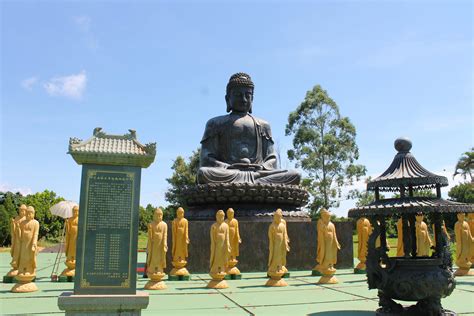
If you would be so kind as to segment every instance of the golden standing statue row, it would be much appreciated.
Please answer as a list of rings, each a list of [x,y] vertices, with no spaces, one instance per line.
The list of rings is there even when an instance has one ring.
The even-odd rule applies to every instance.
[[[39,222],[34,219],[35,211],[32,206],[20,205],[18,215],[11,220],[11,254],[12,260],[10,264],[12,268],[5,277],[9,280],[15,278],[18,283],[10,290],[13,292],[33,292],[39,290],[34,282],[36,275],[36,266],[37,245],[39,229]],[[66,261],[65,263],[67,267],[62,273],[63,276],[74,276],[75,272],[75,264],[78,216],[79,209],[76,205],[73,209],[73,216],[66,221],[66,241],[65,245]]]
[[[468,213],[468,221],[465,221],[465,213],[457,213],[458,220],[455,224],[454,231],[455,231],[456,255],[456,264],[458,268],[455,273],[455,276],[474,275],[470,269],[474,264],[474,213]],[[357,221],[358,243],[358,258],[360,262],[355,269],[356,273],[361,272],[365,272],[366,264],[368,239],[373,229],[368,219],[363,217]],[[423,220],[423,214],[417,214],[415,223],[416,239],[416,250],[417,256],[429,256],[431,247],[435,245],[430,236],[427,224]],[[398,235],[397,242],[397,257],[402,257],[406,254],[404,252],[403,233],[403,222],[401,218],[397,221],[397,231]],[[443,234],[449,239],[450,238],[443,220],[442,230]],[[380,239],[378,238],[376,244],[380,245]]]
[[[17,217],[13,218],[11,224],[11,238],[12,242],[11,251],[12,260],[11,263],[12,269],[7,273],[7,277],[13,277],[18,281],[10,291],[20,293],[37,291],[38,289],[33,281],[34,281],[36,274],[36,263],[37,245],[39,229],[39,222],[34,219],[35,211],[32,206],[21,205],[19,209],[19,213]]]
[[[228,285],[225,279],[226,275],[237,276],[241,273],[236,266],[238,262],[240,238],[239,223],[234,217],[234,211],[231,207],[227,212],[227,220],[223,210],[219,210],[216,214],[216,222],[211,226],[210,233],[211,244],[210,249],[210,273],[211,279],[207,286],[209,288],[227,289]],[[154,290],[166,289],[166,285],[162,280],[165,276],[167,244],[167,224],[162,220],[163,212],[159,208],[155,210],[153,222],[148,225],[148,242],[147,275],[151,280],[145,285],[145,289]],[[278,209],[274,214],[273,221],[268,228],[269,249],[268,270],[266,274],[270,277],[265,286],[285,286],[289,285],[281,278],[288,272],[286,266],[286,255],[290,250],[286,222],[283,218],[282,210]],[[334,224],[330,222],[330,213],[326,210],[321,210],[322,219],[318,222],[318,235],[317,266],[313,269],[319,272],[322,276],[318,283],[338,283],[333,274],[337,271],[334,267],[337,261],[337,252],[340,247],[337,238]],[[172,237],[172,260],[173,268],[169,274],[173,276],[184,276],[190,274],[185,267],[187,263],[189,239],[188,234],[188,223],[184,216],[184,210],[180,207],[177,211],[177,218],[173,220],[172,225],[173,232]]]

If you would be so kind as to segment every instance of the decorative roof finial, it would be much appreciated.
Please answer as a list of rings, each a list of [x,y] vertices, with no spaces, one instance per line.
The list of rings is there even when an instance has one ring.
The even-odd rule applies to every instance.
[[[136,130],[133,129],[129,129],[129,132],[132,139],[137,139],[137,137]]]
[[[101,133],[102,129],[101,127],[98,127],[94,128],[93,132],[93,136],[97,136]]]
[[[412,147],[412,143],[408,138],[404,137],[400,137],[395,140],[394,145],[395,149],[399,152],[409,152]]]

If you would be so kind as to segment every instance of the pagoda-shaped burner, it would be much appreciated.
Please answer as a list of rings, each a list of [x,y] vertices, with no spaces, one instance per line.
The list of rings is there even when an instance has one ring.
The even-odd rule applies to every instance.
[[[395,148],[398,152],[389,168],[381,175],[372,181],[367,186],[367,190],[384,191],[402,191],[410,189],[420,190],[436,188],[438,186],[442,187],[448,185],[448,181],[446,177],[437,175],[430,172],[420,165],[414,156],[410,152],[412,145],[411,141],[406,138],[400,138],[395,141]]]
[[[412,145],[409,139],[400,138],[395,141],[395,148],[398,152],[389,168],[380,176],[368,183],[367,190],[375,191],[375,201],[368,205],[349,210],[349,216],[354,218],[367,217],[375,228],[368,241],[367,272],[369,289],[378,289],[379,302],[380,308],[377,314],[384,315],[408,314],[413,315],[453,315],[452,312],[444,310],[441,305],[441,299],[451,294],[455,286],[455,282],[452,267],[451,252],[448,239],[442,229],[443,222],[442,213],[451,213],[474,212],[474,206],[441,199],[441,187],[448,185],[448,178],[434,174],[422,167],[410,152]],[[435,248],[432,256],[417,256],[417,249],[415,217],[418,213],[429,217],[434,224],[435,242]],[[391,217],[402,219],[404,255],[400,257],[389,257],[386,236],[386,220]],[[416,190],[436,189],[436,197],[414,197]],[[400,193],[398,198],[380,199],[380,191]],[[416,305],[406,308],[393,300],[417,301]],[[380,236],[380,246],[375,242]]]

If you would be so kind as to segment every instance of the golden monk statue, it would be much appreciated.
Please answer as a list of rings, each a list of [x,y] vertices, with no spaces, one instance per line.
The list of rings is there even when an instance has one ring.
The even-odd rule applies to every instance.
[[[433,244],[430,237],[428,229],[428,227],[426,224],[423,220],[423,215],[421,214],[416,214],[416,220],[415,224],[416,234],[416,244],[417,248],[416,252],[418,257],[425,256],[429,256],[430,250]]]
[[[406,254],[404,252],[403,233],[403,222],[402,218],[399,218],[397,222],[397,235],[398,233],[397,242],[397,257],[402,257]],[[408,225],[410,224],[407,221]]]
[[[358,255],[359,263],[354,270],[355,273],[366,273],[366,263],[368,251],[368,240],[373,228],[372,227],[369,220],[363,216],[362,218],[358,219],[357,223],[358,245]]]
[[[14,218],[12,218],[11,223],[10,229],[11,237],[11,249],[10,251],[12,259],[10,264],[12,268],[7,274],[7,277],[15,277],[18,273],[18,267],[20,252],[20,242],[21,232],[20,225],[26,218],[26,214],[27,206],[23,204],[18,208],[18,215]]]
[[[321,211],[321,218],[318,226],[317,255],[317,265],[312,269],[320,272],[322,276],[318,283],[327,284],[325,283],[334,284],[339,282],[334,276],[336,270],[334,266],[337,262],[337,252],[341,247],[338,241],[334,224],[330,220],[331,215],[329,211],[323,208]]]
[[[35,211],[33,207],[29,206],[26,211],[26,219],[20,223],[20,242],[19,249],[18,272],[16,276],[17,284],[13,287],[11,291],[20,293],[27,292],[33,292],[39,290],[33,282],[36,275],[36,263],[37,245],[39,229],[39,222],[34,219]]]
[[[458,213],[457,216],[458,220],[455,225],[454,230],[455,230],[456,250],[456,264],[459,268],[455,272],[454,276],[474,275],[474,273],[470,272],[469,270],[472,264],[470,260],[471,258],[474,239],[471,233],[469,225],[465,220],[465,213]]]
[[[165,275],[164,270],[166,267],[166,254],[168,249],[167,242],[167,224],[163,220],[163,213],[161,209],[157,208],[154,213],[153,221],[148,224],[147,261],[147,275],[151,280],[145,285],[145,289],[154,290],[166,289],[166,285],[162,279]]]
[[[474,238],[474,213],[468,213],[468,222],[470,229],[471,234]],[[470,260],[472,265],[471,268],[473,268],[474,266],[474,245],[472,245],[471,248],[471,260]]]
[[[227,282],[224,280],[228,266],[229,259],[231,254],[231,248],[229,236],[229,226],[224,220],[225,214],[223,210],[219,210],[216,214],[216,222],[211,226],[210,233],[211,246],[210,247],[210,275],[212,279],[207,286],[209,288],[215,288],[219,289],[228,288]]]
[[[176,217],[172,223],[172,260],[173,268],[170,272],[170,276],[189,276],[189,272],[186,268],[188,253],[188,246],[190,242],[189,238],[188,227],[188,221],[184,217],[184,209],[181,207],[179,207],[176,212]]]
[[[236,265],[238,262],[237,258],[239,255],[239,245],[241,241],[239,229],[239,224],[238,220],[234,218],[234,211],[231,207],[227,211],[227,217],[226,222],[229,227],[229,237],[231,249],[230,258],[229,258],[227,274],[232,275],[240,275],[240,272]]]
[[[266,286],[286,286],[288,285],[282,278],[286,271],[286,254],[290,251],[289,242],[287,231],[286,222],[282,220],[283,215],[281,209],[277,209],[274,213],[273,217],[273,221],[270,225],[268,231],[269,245],[268,276],[271,278],[267,281]]]
[[[78,229],[78,220],[79,208],[77,205],[72,208],[73,215],[71,218],[67,219],[66,224],[66,236],[65,249],[66,261],[65,263],[67,267],[61,274],[62,276],[75,277],[76,255],[76,248]]]

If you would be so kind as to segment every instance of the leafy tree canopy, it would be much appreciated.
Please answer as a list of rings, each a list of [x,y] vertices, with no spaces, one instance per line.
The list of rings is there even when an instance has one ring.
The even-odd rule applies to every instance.
[[[35,219],[39,221],[40,225],[39,234],[39,238],[45,238],[49,240],[59,240],[64,223],[65,220],[55,215],[51,214],[50,209],[53,205],[59,202],[64,200],[64,198],[58,196],[55,192],[47,190],[42,191],[44,192],[37,192],[37,193],[28,195],[21,200],[21,203],[29,206],[33,206],[35,210]]]
[[[466,203],[474,203],[474,183],[470,182],[466,182],[466,183],[459,184],[451,188],[449,192],[448,191],[448,196],[453,200],[457,202]]]
[[[470,180],[469,181],[474,182],[473,176],[472,175],[474,171],[474,148],[471,148],[470,151],[464,153],[459,159],[455,167],[455,171],[453,175],[453,178],[458,175],[460,175],[466,180],[468,176]]]
[[[306,187],[312,196],[310,208],[313,214],[318,211],[320,207],[337,207],[339,203],[337,198],[342,196],[342,185],[352,184],[354,180],[358,180],[367,173],[365,166],[354,163],[360,157],[355,139],[356,131],[354,126],[347,117],[342,117],[335,101],[329,97],[326,91],[322,89],[320,85],[316,85],[312,90],[308,91],[304,100],[295,111],[290,113],[286,130],[286,135],[293,135],[293,149],[288,151],[289,161],[295,161],[297,167],[301,167],[308,176],[302,180],[302,185]]]
[[[200,152],[200,148],[192,152],[194,153],[186,160],[181,156],[178,156],[175,160],[172,166],[173,173],[171,177],[165,180],[170,184],[170,188],[168,190],[165,194],[165,199],[174,207],[185,207],[187,206],[182,196],[182,191],[186,186],[196,184],[197,171],[199,167]]]

